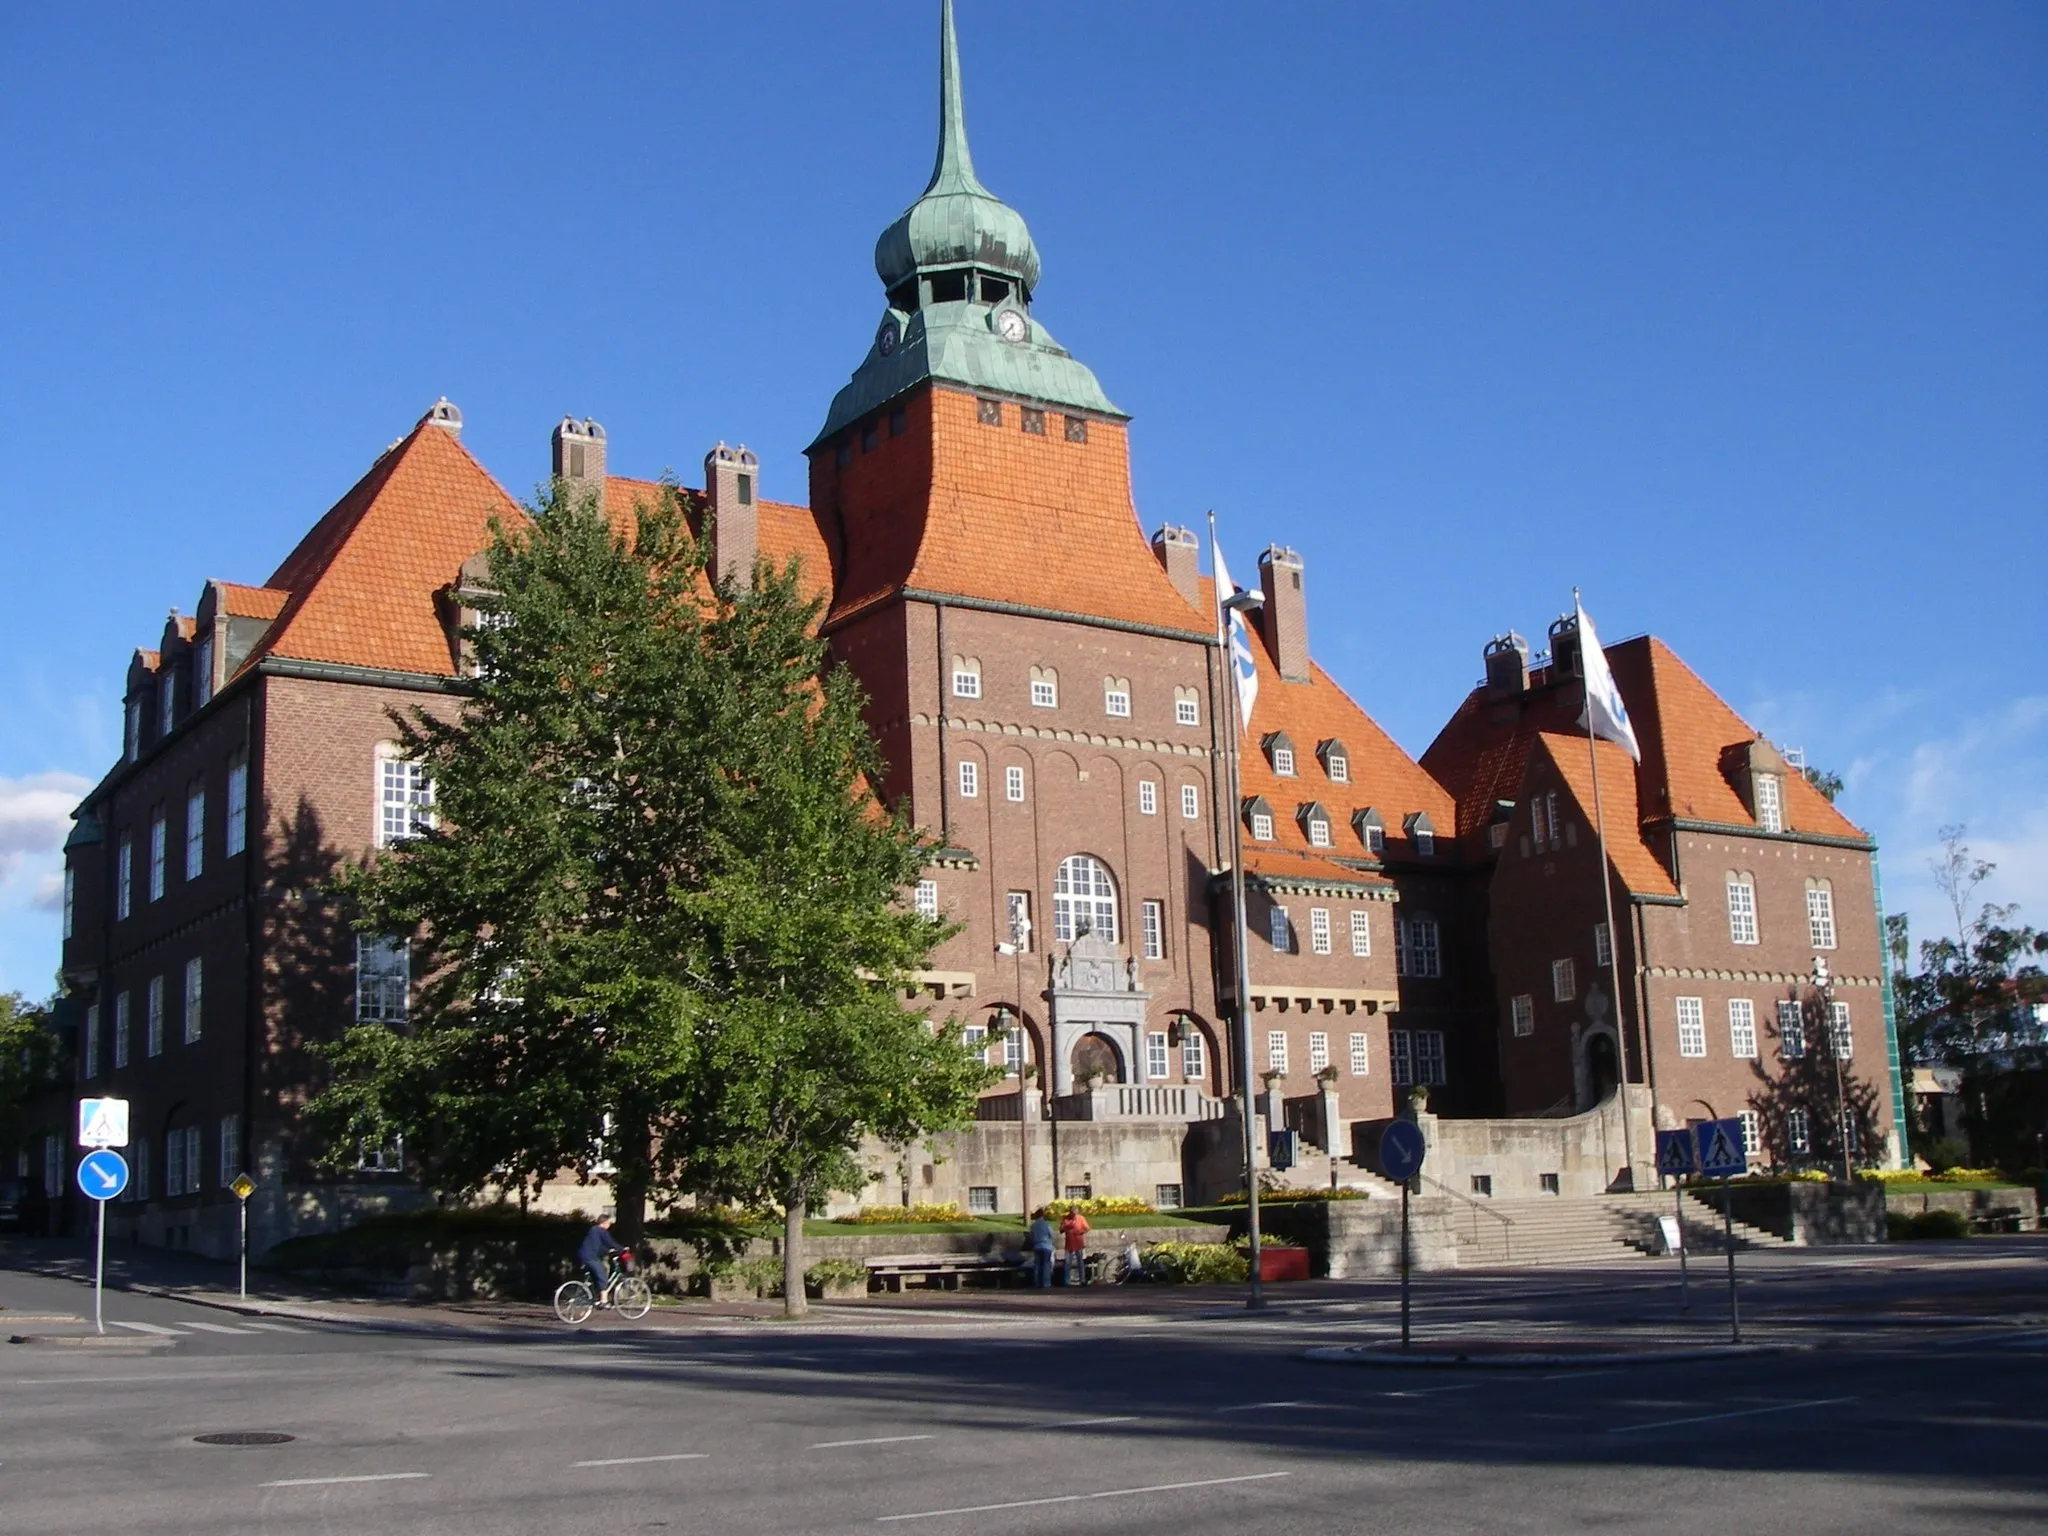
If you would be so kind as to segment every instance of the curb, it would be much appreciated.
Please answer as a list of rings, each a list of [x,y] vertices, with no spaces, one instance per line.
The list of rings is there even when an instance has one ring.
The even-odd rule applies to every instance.
[[[91,1334],[31,1334],[14,1334],[8,1339],[9,1344],[42,1347],[60,1346],[105,1348],[137,1350],[169,1349],[176,1341],[170,1337],[151,1335],[126,1336]]]
[[[1808,1346],[1784,1344],[1727,1345],[1675,1349],[1588,1353],[1539,1352],[1485,1354],[1403,1353],[1386,1345],[1320,1346],[1303,1352],[1301,1358],[1319,1363],[1386,1369],[1513,1369],[1615,1367],[1750,1358],[1802,1349]]]

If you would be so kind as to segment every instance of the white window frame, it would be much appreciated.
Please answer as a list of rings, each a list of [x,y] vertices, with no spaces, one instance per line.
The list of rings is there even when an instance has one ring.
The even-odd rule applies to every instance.
[[[1776,774],[1757,774],[1754,779],[1757,807],[1757,818],[1760,829],[1772,833],[1781,832],[1784,828],[1782,793],[1780,782]]]
[[[1511,998],[1511,1034],[1516,1037],[1525,1037],[1533,1035],[1534,1025],[1533,994],[1519,994]]]
[[[1292,926],[1287,909],[1275,903],[1269,910],[1268,938],[1271,948],[1278,953],[1289,953],[1293,952],[1292,939]]]
[[[1325,817],[1311,815],[1306,821],[1309,842],[1312,847],[1327,848],[1331,846],[1330,823]]]
[[[1158,783],[1149,779],[1140,779],[1137,786],[1138,794],[1138,810],[1141,815],[1152,816],[1157,815],[1158,805]]]
[[[1030,688],[1030,704],[1036,708],[1056,708],[1058,704],[1058,687],[1056,679],[1043,677],[1031,679]]]
[[[1575,961],[1570,956],[1552,960],[1551,971],[1553,1001],[1561,1003],[1570,1002],[1577,999]]]
[[[1811,947],[1817,950],[1832,950],[1837,947],[1831,888],[1825,885],[1813,885],[1806,889],[1806,901]]]
[[[1753,1161],[1758,1158],[1762,1147],[1760,1118],[1756,1110],[1744,1109],[1737,1112],[1736,1117],[1740,1125],[1743,1154],[1747,1160]]]
[[[1192,784],[1185,784],[1180,787],[1180,807],[1182,820],[1197,820],[1200,816],[1200,796],[1198,787]]]
[[[956,660],[952,673],[952,692],[955,697],[978,700],[981,696],[981,674],[978,664],[964,664]]]
[[[1604,920],[1594,924],[1594,950],[1596,967],[1604,968],[1610,965],[1613,958],[1609,925]]]
[[[1018,765],[1007,765],[1005,769],[1005,792],[1007,800],[1014,803],[1021,803],[1026,799],[1024,769]]]
[[[1786,1110],[1786,1137],[1788,1153],[1794,1156],[1803,1156],[1811,1153],[1810,1123],[1806,1109],[1797,1107]]]
[[[1199,1084],[1206,1080],[1206,1041],[1200,1030],[1190,1022],[1184,1019],[1181,1025],[1182,1032],[1181,1047],[1181,1071],[1183,1079],[1189,1082]]]
[[[1031,895],[1025,891],[1011,891],[1006,893],[1005,907],[1006,941],[1016,946],[1020,952],[1030,952],[1032,948]],[[936,886],[934,885],[932,915],[936,916]]]
[[[165,1041],[165,977],[160,974],[149,979],[145,993],[145,1049],[147,1058],[155,1058],[163,1053]]]
[[[1269,1030],[1267,1034],[1267,1071],[1284,1075],[1288,1072],[1288,1036],[1285,1030]]]
[[[400,756],[393,748],[381,746],[376,754],[374,845],[380,848],[391,847],[435,826],[434,789],[423,764]]]
[[[913,909],[919,916],[935,921],[939,915],[938,888],[936,880],[920,879],[915,885],[913,895]]]
[[[1679,1056],[1687,1058],[1703,1058],[1707,1055],[1703,1000],[1699,997],[1679,997],[1674,1000]]]
[[[1429,858],[1434,856],[1435,844],[1435,835],[1433,830],[1418,827],[1412,830],[1411,834],[1417,856],[1421,858]]]
[[[1141,928],[1142,950],[1144,958],[1154,960],[1165,959],[1163,905],[1161,900],[1144,900],[1141,904]]]
[[[1281,776],[1296,776],[1294,749],[1289,746],[1275,745],[1272,751],[1272,767],[1275,774]]]
[[[1315,907],[1310,909],[1310,922],[1311,952],[1320,955],[1332,954],[1332,943],[1330,913],[1326,908]]]
[[[1348,1047],[1350,1076],[1363,1077],[1370,1075],[1369,1035],[1362,1031],[1354,1031],[1349,1034]]]
[[[244,853],[247,843],[248,776],[249,766],[246,752],[241,752],[231,759],[228,770],[225,809],[224,856],[229,857]]]
[[[1758,1056],[1758,1046],[1754,1004],[1749,998],[1730,998],[1727,1003],[1730,1053],[1732,1058],[1740,1060],[1755,1060]]]
[[[1835,1059],[1845,1061],[1853,1058],[1853,1029],[1848,1002],[1832,1001],[1829,1006],[1830,1047]]]
[[[196,781],[188,790],[186,802],[184,867],[183,878],[188,882],[196,879],[203,873],[204,867],[206,793],[203,781]]]
[[[974,759],[964,758],[957,763],[957,780],[959,793],[962,798],[977,798],[979,786],[978,764]]]
[[[1269,812],[1255,810],[1250,817],[1253,838],[1257,841],[1273,841],[1274,825],[1273,818]]]
[[[182,1042],[189,1045],[198,1042],[201,1038],[203,1018],[203,957],[193,956],[184,965],[183,992]]]
[[[1740,876],[1730,876],[1726,882],[1726,896],[1729,926],[1729,942],[1740,945],[1755,945],[1760,943],[1754,880]]]
[[[1328,756],[1325,765],[1327,775],[1332,782],[1342,784],[1349,784],[1348,757],[1345,753],[1332,751]]]
[[[404,1169],[404,1137],[396,1136],[387,1144],[377,1148],[359,1140],[357,1147],[357,1156],[354,1166],[355,1171],[374,1174],[387,1173],[402,1173]]]
[[[1148,1080],[1166,1080],[1170,1071],[1170,1057],[1168,1034],[1163,1031],[1151,1031],[1146,1034],[1146,1073]]]
[[[148,900],[153,903],[165,895],[168,836],[167,814],[162,807],[158,807],[151,821],[149,839]]]
[[[407,939],[359,934],[356,938],[355,986],[356,994],[355,1015],[357,1022],[404,1023],[409,1015],[410,969],[410,944]]]
[[[1183,727],[1198,727],[1200,723],[1200,710],[1198,701],[1194,698],[1182,697],[1175,700],[1176,725]]]
[[[1085,928],[1112,944],[1118,942],[1118,905],[1115,879],[1105,863],[1090,854],[1074,854],[1064,858],[1056,871],[1053,895],[1055,942],[1072,942]],[[1085,878],[1086,890],[1076,883]]]
[[[1104,712],[1107,717],[1125,719],[1130,718],[1132,713],[1131,694],[1127,688],[1106,688],[1104,695]]]
[[[1350,947],[1353,957],[1368,957],[1372,954],[1369,911],[1365,907],[1351,910],[1349,917]]]
[[[1803,1004],[1793,999],[1779,999],[1776,1006],[1780,1059],[1789,1061],[1803,1059],[1805,1055],[1805,1022]]]
[[[1329,1038],[1326,1031],[1310,1031],[1308,1039],[1308,1063],[1311,1074],[1318,1075],[1327,1070],[1330,1064]]]

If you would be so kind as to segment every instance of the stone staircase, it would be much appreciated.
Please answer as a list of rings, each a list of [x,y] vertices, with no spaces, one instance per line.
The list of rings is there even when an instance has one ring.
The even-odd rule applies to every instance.
[[[1511,1267],[1600,1263],[1632,1260],[1656,1253],[1661,1247],[1657,1218],[1674,1214],[1671,1193],[1651,1191],[1580,1198],[1543,1197],[1493,1200],[1478,1200],[1444,1195],[1425,1184],[1425,1195],[1449,1199],[1459,1267]],[[1690,1194],[1683,1201],[1682,1226],[1687,1250],[1694,1255],[1725,1252],[1721,1217],[1717,1206]],[[1737,1251],[1790,1247],[1785,1239],[1738,1221],[1732,1227]]]

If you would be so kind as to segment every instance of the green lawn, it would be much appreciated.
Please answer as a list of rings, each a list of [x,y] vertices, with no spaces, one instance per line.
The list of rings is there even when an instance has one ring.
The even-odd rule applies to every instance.
[[[1995,1180],[1971,1181],[1952,1181],[1929,1179],[1908,1180],[1894,1179],[1881,1181],[1886,1189],[1918,1193],[1949,1191],[1981,1192],[1999,1190],[2023,1189],[2027,1186],[2009,1181]]]
[[[976,1234],[1021,1235],[1025,1227],[1024,1219],[1012,1213],[943,1222],[862,1223],[832,1220],[807,1220],[806,1235],[835,1237],[898,1234]],[[1178,1212],[1135,1215],[1108,1215],[1088,1218],[1091,1230],[1100,1232],[1163,1227],[1196,1227],[1221,1223],[1188,1218]]]

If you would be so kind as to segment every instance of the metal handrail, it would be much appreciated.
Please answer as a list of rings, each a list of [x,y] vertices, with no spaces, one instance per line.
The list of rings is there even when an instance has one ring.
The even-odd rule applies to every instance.
[[[1483,1202],[1449,1187],[1427,1174],[1419,1173],[1415,1176],[1420,1182],[1432,1186],[1443,1194],[1461,1202],[1478,1212],[1485,1214],[1503,1225],[1503,1262],[1511,1259],[1512,1236],[1511,1229],[1516,1223],[1513,1218]],[[1473,1234],[1476,1239],[1479,1230],[1475,1224]]]

